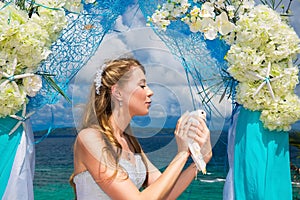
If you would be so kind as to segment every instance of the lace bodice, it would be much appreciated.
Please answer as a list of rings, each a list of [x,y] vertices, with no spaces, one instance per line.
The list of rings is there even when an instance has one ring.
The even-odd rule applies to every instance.
[[[76,189],[77,199],[80,200],[94,200],[98,199],[105,200],[110,200],[109,196],[107,196],[105,192],[100,188],[94,180],[90,173],[86,171],[76,175],[74,178],[74,182],[76,185]],[[126,160],[121,158],[120,160],[120,164],[127,172],[131,181],[138,187],[136,188],[140,188],[144,182],[146,177],[146,169],[145,165],[142,160],[141,156],[138,154],[135,155],[136,164],[134,165],[130,162]]]

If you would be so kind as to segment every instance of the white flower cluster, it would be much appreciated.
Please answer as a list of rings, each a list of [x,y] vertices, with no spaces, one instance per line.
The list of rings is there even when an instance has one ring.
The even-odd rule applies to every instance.
[[[241,15],[239,20],[236,23],[236,29],[225,39],[231,46],[225,58],[229,64],[228,72],[239,82],[237,89],[236,101],[251,110],[260,110],[262,113],[260,118],[266,128],[273,130],[289,130],[292,124],[300,119],[300,101],[294,92],[295,87],[298,83],[298,69],[292,62],[300,51],[300,39],[292,28],[283,21],[278,13],[264,5],[258,5],[245,14]]]
[[[171,21],[179,19],[188,25],[190,29],[190,31],[194,33],[199,32],[203,33],[206,39],[212,40],[218,37],[218,34],[227,35],[233,30],[235,26],[233,22],[232,22],[235,17],[235,13],[243,12],[251,7],[251,5],[254,5],[254,1],[250,0],[244,0],[243,2],[237,1],[236,6],[235,4],[229,5],[227,1],[223,0],[209,1],[200,1],[195,0],[189,4],[188,0],[169,0],[161,6],[158,6],[158,8],[152,16],[148,17],[148,21],[153,24],[157,27],[163,30],[166,30]]]
[[[64,8],[65,8],[69,11],[75,13],[79,13],[83,10],[83,6],[82,2],[84,1],[80,0],[70,0],[72,1],[65,0]],[[97,1],[95,0],[85,0],[84,3],[87,4],[94,3]]]
[[[203,33],[206,39],[212,40],[221,35],[224,40],[230,45],[230,49],[227,53],[225,57],[229,65],[228,71],[232,77],[238,81],[239,83],[236,89],[236,101],[248,109],[261,111],[261,115],[260,119],[268,130],[281,130],[288,131],[291,127],[291,125],[300,119],[300,101],[294,91],[295,88],[298,83],[298,77],[299,69],[292,64],[300,50],[300,40],[295,32],[277,12],[264,5],[255,6],[252,0],[233,1],[217,0],[195,0],[191,1],[185,0],[168,0],[162,6],[158,6],[158,8],[152,16],[148,18],[148,21],[160,29],[166,30],[170,23],[176,20],[180,20],[189,25],[190,31],[194,33],[199,32]]]
[[[190,6],[190,5],[188,2],[188,0],[172,0],[165,3],[164,2],[163,6],[158,5],[158,8],[152,16],[147,19],[150,22],[154,24],[158,27],[163,30],[166,30],[167,26],[169,25],[171,21],[169,20],[174,20],[181,17],[183,15],[187,12]]]
[[[44,5],[38,7],[38,14],[34,13],[29,19],[28,13],[19,9],[12,3],[9,5],[0,2],[0,32],[0,113],[0,117],[4,117],[8,115],[14,114],[19,111],[24,103],[27,103],[27,96],[35,96],[42,86],[42,82],[40,77],[34,74],[36,71],[39,64],[48,57],[51,52],[50,49],[51,44],[55,41],[66,24],[65,12],[62,8],[64,1],[38,0],[34,2],[38,5]]]
[[[26,98],[26,93],[23,88],[19,88],[21,89],[18,91],[16,91],[12,84],[7,84],[5,87],[0,89],[0,117],[4,117],[7,115],[13,114],[20,110],[21,109],[23,104],[26,103],[27,99]]]

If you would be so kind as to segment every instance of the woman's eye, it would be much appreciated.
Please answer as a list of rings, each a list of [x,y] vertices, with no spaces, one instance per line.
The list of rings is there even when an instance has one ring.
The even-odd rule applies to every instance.
[[[146,86],[147,85],[140,85],[140,86],[143,90]]]

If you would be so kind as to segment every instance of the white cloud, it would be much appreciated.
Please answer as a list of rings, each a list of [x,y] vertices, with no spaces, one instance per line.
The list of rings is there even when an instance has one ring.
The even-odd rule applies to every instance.
[[[115,31],[119,32],[123,32],[128,30],[129,28],[129,27],[123,24],[123,16],[119,16],[116,20],[115,25],[114,27]]]
[[[31,115],[31,120],[33,128],[33,130],[44,130],[49,128],[68,127],[74,127],[73,116],[70,104],[62,100],[55,104],[50,105],[46,105],[37,112],[32,116]]]
[[[137,27],[144,27],[146,23],[146,21],[140,9],[139,8],[138,4],[134,4],[130,6],[129,6],[126,11],[122,16],[122,23],[128,27],[128,28]]]
[[[96,52],[85,66],[80,70],[76,76],[76,81],[74,82],[79,82],[92,83],[93,78],[96,71],[100,66],[102,66],[105,61],[117,58],[120,55],[126,52],[130,52],[127,50],[127,46],[119,39],[118,38],[116,34],[112,34],[106,37],[105,37],[103,41],[98,48]]]
[[[74,83],[70,83],[74,105],[81,102],[85,102],[89,95],[89,90],[94,78],[93,79],[97,67],[101,66],[106,59],[113,59],[126,54],[132,54],[144,64],[146,68],[147,81],[154,86],[155,93],[152,99],[154,103],[150,111],[152,116],[160,117],[166,114],[175,115],[178,110],[178,105],[183,113],[186,110],[193,110],[192,98],[191,97],[184,70],[180,63],[170,52],[166,46],[150,28],[145,27],[146,22],[142,14],[135,5],[129,8],[125,14],[117,19],[115,29],[122,33],[114,32],[106,35],[95,54],[91,59],[79,72],[75,78]],[[51,107],[55,111],[56,123],[61,124],[69,124],[73,123],[72,115],[68,114],[71,106],[60,102]],[[294,15],[291,18],[291,22],[299,36],[300,30],[300,1],[293,1],[293,5],[291,9]],[[231,114],[231,101],[224,103],[218,104],[219,97],[212,98],[212,102],[225,117]],[[38,116],[34,118],[35,124],[46,124],[49,119],[49,107],[44,110],[39,111]],[[217,126],[221,126],[223,118],[219,118],[215,114],[212,121]],[[203,48],[200,50],[204,52],[200,55],[205,59],[207,55]],[[197,99],[198,105],[201,105],[201,100]],[[300,93],[299,86],[296,92]],[[198,97],[195,91],[194,96]]]

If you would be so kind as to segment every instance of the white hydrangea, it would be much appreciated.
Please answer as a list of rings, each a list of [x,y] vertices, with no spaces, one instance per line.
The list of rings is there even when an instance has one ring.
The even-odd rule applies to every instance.
[[[26,73],[32,74],[36,72],[38,66],[42,61],[46,59],[51,52],[50,49],[51,45],[58,37],[61,31],[66,25],[66,19],[64,10],[61,7],[65,5],[65,1],[55,0],[36,0],[35,3],[42,6],[38,7],[38,11],[39,15],[33,14],[30,19],[25,11],[17,9],[13,4],[11,4],[2,9],[0,13],[0,57],[1,71],[14,76],[20,75]],[[24,78],[22,81],[15,81],[18,85],[19,91],[9,82],[0,89],[0,117],[4,117],[11,114],[14,114],[19,111],[24,103],[27,103],[26,96],[35,96],[42,86],[40,77],[36,76]],[[0,78],[0,85],[8,78],[1,75]],[[14,69],[12,69],[12,65],[16,59],[18,61],[14,65]],[[4,3],[0,2],[0,7],[3,7]],[[48,9],[50,8],[59,8],[57,9]]]
[[[300,51],[299,46],[300,40],[295,32],[277,12],[264,5],[255,6],[254,0],[232,1],[217,0],[205,1],[193,0],[193,4],[189,4],[187,0],[170,0],[162,6],[158,8],[149,20],[153,24],[161,29],[166,30],[171,21],[179,19],[188,25],[192,33],[202,33],[206,39],[213,40],[221,35],[224,40],[230,45],[230,49],[227,53],[225,57],[229,65],[228,71],[233,78],[239,82],[236,91],[236,101],[251,110],[257,110],[262,111],[261,119],[266,127],[272,130],[289,130],[290,124],[300,119],[299,112],[299,99],[294,94],[294,90],[298,82],[298,68],[292,64],[292,60],[295,59]],[[280,117],[278,113],[284,113]],[[291,107],[295,106],[294,111]]]
[[[280,130],[289,131],[291,128],[291,124],[292,124],[299,120],[300,116],[300,102],[298,97],[294,94],[287,94],[284,99],[283,99],[277,102],[273,102],[272,104],[268,105],[268,108],[262,111],[260,118],[264,125],[264,127],[268,128],[270,130],[275,130],[282,131]]]
[[[30,76],[23,79],[23,83],[24,89],[27,95],[31,97],[37,96],[36,95],[42,87],[42,81],[40,77],[41,76],[33,75],[35,76]]]
[[[5,117],[8,115],[14,114],[19,111],[22,107],[23,104],[26,103],[26,92],[21,88],[19,88],[19,91],[16,91],[12,84],[8,83],[10,84],[6,84],[3,88],[0,88],[0,119],[1,117]]]
[[[215,15],[214,8],[214,4],[213,4],[209,2],[204,2],[206,3],[202,4],[201,8],[201,12],[200,12],[199,16],[205,18],[214,18],[216,14]]]
[[[299,111],[300,105],[298,97],[294,94],[294,90],[298,82],[298,68],[293,65],[292,61],[300,51],[299,46],[300,40],[294,30],[283,21],[281,19],[278,13],[264,5],[259,5],[241,17],[237,23],[234,31],[227,41],[231,46],[225,58],[229,64],[228,72],[239,82],[237,89],[237,102],[241,104],[245,107],[251,110],[262,110],[261,120],[266,128],[273,130],[289,130],[291,124],[300,119]],[[268,65],[269,61],[271,64],[270,73],[270,77],[279,77],[277,80],[270,83],[272,89],[275,97],[273,99],[269,87],[262,87],[257,94],[258,89],[263,81],[250,74],[257,74],[262,77],[266,77]],[[235,36],[235,39],[230,38]]]

